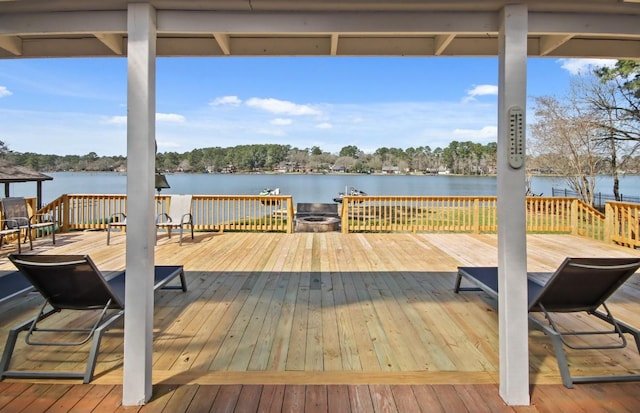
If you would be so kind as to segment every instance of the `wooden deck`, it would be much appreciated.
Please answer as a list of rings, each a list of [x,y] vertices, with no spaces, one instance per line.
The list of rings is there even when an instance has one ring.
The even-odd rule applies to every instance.
[[[154,360],[155,400],[142,410],[188,411],[190,405],[226,403],[233,408],[218,411],[253,411],[268,402],[277,411],[287,411],[290,403],[307,405],[307,411],[350,411],[331,409],[332,403],[347,403],[352,411],[416,411],[409,406],[424,406],[428,397],[436,397],[442,411],[461,411],[446,403],[461,403],[474,412],[479,399],[485,411],[599,411],[627,411],[640,403],[639,383],[579,385],[571,391],[562,387],[550,340],[537,330],[530,331],[530,371],[533,407],[498,410],[498,325],[495,303],[483,293],[452,293],[457,265],[497,265],[496,235],[451,234],[229,233],[200,233],[179,247],[176,238],[160,237],[156,251],[156,264],[184,264],[189,292],[161,291],[156,293]],[[18,402],[35,393],[33,404],[50,393],[51,403],[87,403],[86,389],[99,389],[94,404],[111,403],[122,382],[122,325],[105,334],[92,386],[69,386],[77,381],[7,380],[0,384],[0,410]],[[568,235],[528,235],[528,270],[543,273],[553,271],[566,256],[640,256],[640,252]],[[108,248],[104,231],[60,234],[54,248],[48,239],[37,239],[33,253],[58,254],[89,254],[103,272],[125,268],[125,236],[115,234]],[[573,373],[579,375],[640,371],[640,356],[633,345],[624,350],[567,352]],[[89,348],[29,348],[19,341],[11,367],[18,369],[82,369]],[[640,276],[636,275],[611,299],[611,310],[623,321],[640,327]],[[0,342],[5,342],[8,328],[33,315],[42,299],[33,294],[0,304]],[[592,322],[573,315],[562,319],[569,328]],[[13,246],[4,246],[0,260],[0,270],[13,270],[6,256]],[[74,315],[58,318],[55,322],[73,326],[84,318]],[[251,399],[255,409],[238,408]],[[182,399],[183,410],[168,407]],[[576,410],[559,408],[576,404]],[[373,410],[363,407],[372,402]]]

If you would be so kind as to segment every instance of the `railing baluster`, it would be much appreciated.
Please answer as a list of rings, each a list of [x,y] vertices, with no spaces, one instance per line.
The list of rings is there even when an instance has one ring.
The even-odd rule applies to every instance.
[[[494,197],[386,196],[345,197],[343,209],[345,232],[372,231],[390,231],[495,232],[497,228],[496,207],[497,201]],[[527,230],[539,232],[571,232],[601,240],[609,240],[631,246],[640,246],[640,209],[637,204],[618,202],[608,202],[610,216],[605,223],[605,215],[573,198],[547,197],[531,197],[526,200]],[[215,230],[290,231],[293,220],[293,200],[290,195],[278,196],[263,197],[251,195],[193,195],[193,211],[196,230],[206,231]],[[126,213],[126,195],[103,195],[70,194],[60,197],[41,209],[38,213],[52,213],[63,231],[89,229],[105,229],[110,216],[116,213]],[[166,210],[167,195],[157,196],[158,213]]]

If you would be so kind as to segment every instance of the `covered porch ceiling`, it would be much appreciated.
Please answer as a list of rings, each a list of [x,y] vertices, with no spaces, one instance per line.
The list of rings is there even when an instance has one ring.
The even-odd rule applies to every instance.
[[[505,4],[514,3],[503,0],[414,0],[386,1],[364,0],[149,0],[150,4],[157,10],[157,56],[498,56],[499,14]],[[0,0],[0,58],[77,57],[115,57],[127,55],[127,0]],[[595,0],[577,1],[563,0],[533,1],[519,1],[528,6],[528,56],[533,57],[588,57],[640,59],[640,0]]]

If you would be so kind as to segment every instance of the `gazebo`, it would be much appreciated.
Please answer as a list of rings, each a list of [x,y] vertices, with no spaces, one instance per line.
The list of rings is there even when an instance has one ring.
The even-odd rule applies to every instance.
[[[9,164],[5,161],[0,161],[0,183],[4,184],[4,197],[10,197],[10,184],[15,183],[36,182],[36,189],[37,209],[42,208],[42,182],[45,181],[53,180],[53,177],[40,173],[24,167]]]
[[[157,56],[294,56],[498,56],[499,75],[498,122],[498,255],[500,286],[500,394],[509,405],[529,404],[525,210],[525,160],[527,59],[531,57],[588,57],[640,59],[640,0],[203,0],[12,0],[0,2],[0,58],[117,57],[128,58],[128,88],[127,205],[128,218],[126,270],[133,276],[126,286],[123,405],[144,404],[151,396],[151,367],[153,310],[155,130]]]

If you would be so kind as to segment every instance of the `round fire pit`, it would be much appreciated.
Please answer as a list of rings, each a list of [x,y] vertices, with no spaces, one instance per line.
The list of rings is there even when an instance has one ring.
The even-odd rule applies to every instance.
[[[311,216],[306,217],[296,218],[296,232],[326,232],[337,231],[340,223],[340,219],[335,217]]]

